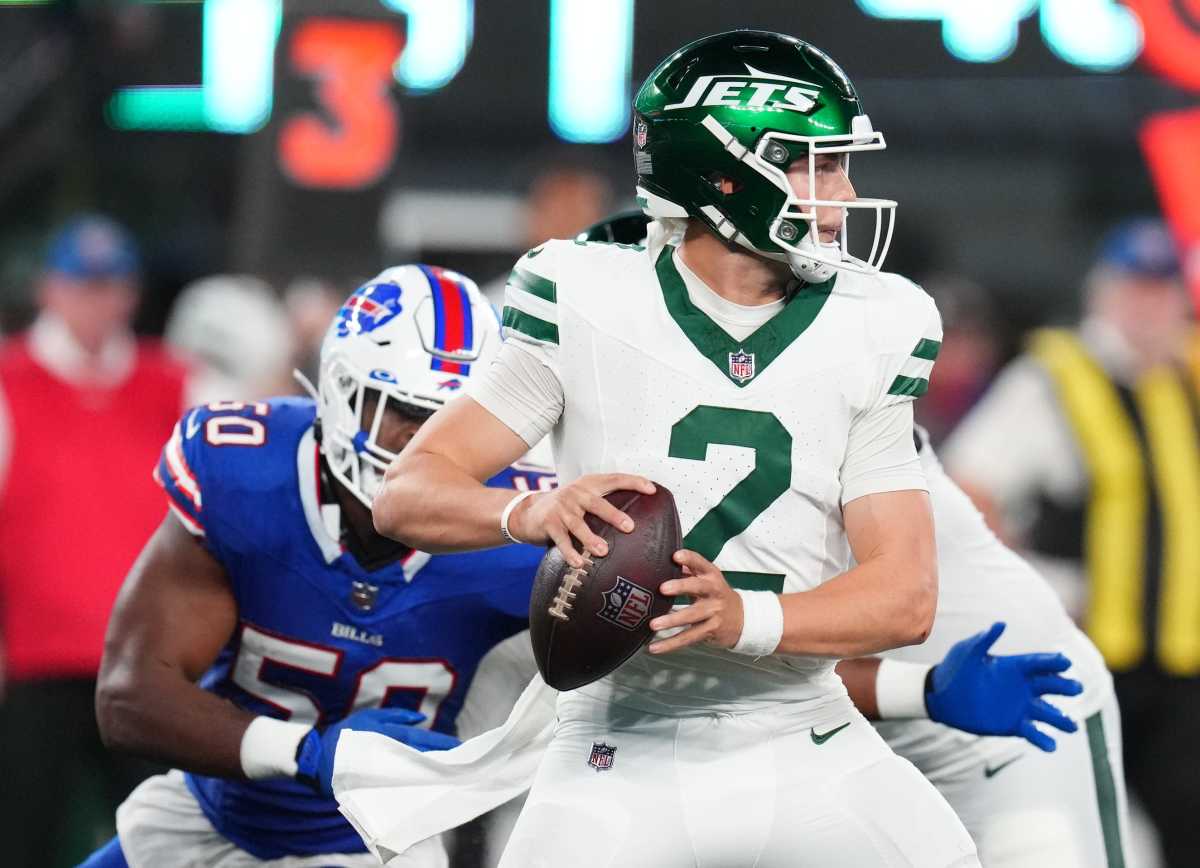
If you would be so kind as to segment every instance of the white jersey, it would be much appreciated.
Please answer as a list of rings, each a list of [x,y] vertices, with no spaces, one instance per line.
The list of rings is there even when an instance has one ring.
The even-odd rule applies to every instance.
[[[934,664],[940,662],[953,644],[1002,620],[1007,626],[991,653],[1008,654],[1058,651],[1066,654],[1074,663],[1068,674],[1084,684],[1084,692],[1076,698],[1052,697],[1052,701],[1078,722],[1100,710],[1112,693],[1111,678],[1097,649],[1072,621],[1049,585],[1027,562],[1003,545],[992,533],[965,493],[948,477],[926,439],[920,454],[932,499],[938,552],[939,592],[935,622],[928,640],[924,644],[891,650],[881,655],[907,661]],[[1024,747],[1021,738],[981,738],[927,720],[881,722],[876,726],[893,749],[935,778],[963,767],[1003,757]]]
[[[584,474],[619,471],[642,474],[672,490],[688,547],[715,561],[734,586],[790,592],[808,590],[847,570],[851,558],[842,521],[842,504],[869,493],[927,488],[911,438],[911,399],[924,390],[941,335],[939,316],[929,296],[900,276],[843,274],[823,285],[806,287],[754,332],[735,338],[706,312],[703,296],[720,299],[686,269],[674,247],[661,241],[648,247],[552,241],[522,257],[509,280],[504,317],[506,338],[541,361],[561,385],[562,406],[551,431],[560,479],[566,484]],[[847,700],[831,659],[777,655],[756,659],[701,645],[659,658],[641,652],[610,676],[579,691],[586,696],[664,714],[744,710],[782,701],[811,703],[814,715]],[[475,398],[531,442],[539,433],[488,400],[486,388]]]

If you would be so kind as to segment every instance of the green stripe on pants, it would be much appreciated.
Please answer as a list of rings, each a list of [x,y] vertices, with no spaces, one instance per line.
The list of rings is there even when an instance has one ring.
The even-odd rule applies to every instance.
[[[1086,725],[1101,823],[1105,845],[1108,868],[1125,868],[1121,839],[1117,794],[1108,752],[1101,712],[1097,712],[1086,719]]]

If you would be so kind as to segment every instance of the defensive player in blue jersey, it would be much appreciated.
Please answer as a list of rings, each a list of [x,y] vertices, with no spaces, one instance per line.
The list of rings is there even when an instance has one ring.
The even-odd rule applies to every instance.
[[[498,643],[526,628],[529,587],[542,550],[522,545],[468,554],[431,556],[375,534],[369,507],[386,467],[428,416],[486,366],[500,339],[496,317],[470,280],[437,267],[405,266],[387,270],[353,294],[339,312],[323,343],[316,400],[284,398],[249,404],[219,402],[187,412],[166,445],[154,474],[166,492],[169,512],[126,579],[110,621],[97,695],[97,716],[106,744],[175,766],[175,771],[146,781],[117,811],[118,836],[84,865],[155,868],[207,865],[367,866],[377,864],[329,795],[333,748],[343,728],[381,732],[423,751],[455,746],[455,721],[482,656]],[[517,465],[491,480],[496,487],[545,488],[552,482],[548,471]],[[429,839],[408,851],[404,866],[445,866],[447,857],[439,839]]]

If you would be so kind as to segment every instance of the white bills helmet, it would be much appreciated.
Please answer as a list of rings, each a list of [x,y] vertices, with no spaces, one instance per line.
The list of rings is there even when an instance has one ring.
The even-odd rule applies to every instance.
[[[321,427],[321,448],[333,476],[368,507],[382,483],[383,473],[396,454],[382,447],[376,440],[388,404],[410,417],[426,418],[461,391],[470,378],[484,371],[500,344],[498,318],[473,281],[453,271],[425,264],[391,267],[355,291],[340,308],[322,343],[316,399]],[[364,417],[367,397],[372,390],[380,396],[369,419]]]

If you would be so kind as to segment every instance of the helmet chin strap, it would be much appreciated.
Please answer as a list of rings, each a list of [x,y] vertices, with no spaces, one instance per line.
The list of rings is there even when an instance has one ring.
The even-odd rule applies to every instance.
[[[789,266],[796,277],[808,283],[822,283],[832,278],[837,271],[836,267],[815,257],[806,256],[803,250],[821,251],[828,258],[841,258],[841,246],[836,242],[827,243],[820,242],[814,243],[808,234],[796,244],[797,251],[788,250],[786,254]]]

